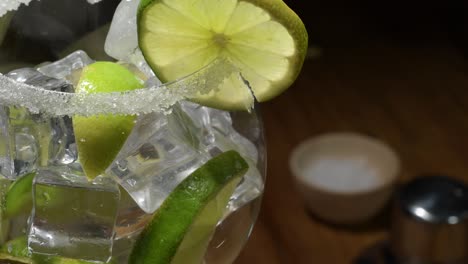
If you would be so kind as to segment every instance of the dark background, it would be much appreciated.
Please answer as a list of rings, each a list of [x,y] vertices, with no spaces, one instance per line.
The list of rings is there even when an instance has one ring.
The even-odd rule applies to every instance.
[[[383,209],[377,216],[358,226],[336,226],[321,220],[307,210],[303,200],[296,190],[288,162],[292,150],[304,140],[325,133],[341,131],[350,131],[373,136],[384,141],[398,153],[402,166],[397,180],[398,186],[419,177],[432,174],[443,174],[468,184],[468,1],[409,1],[285,0],[300,16],[305,23],[309,34],[310,52],[298,79],[285,93],[272,100],[261,105],[264,119],[268,151],[268,167],[266,187],[260,215],[250,240],[235,264],[344,264],[383,263],[387,262],[360,262],[369,250],[389,240],[391,223],[389,207]]]
[[[349,45],[358,45],[369,38],[385,41],[396,41],[410,45],[424,45],[449,40],[466,54],[468,50],[468,2],[460,0],[442,1],[407,1],[403,0],[387,1],[357,1],[335,0],[318,1],[310,0],[286,0],[285,2],[300,16],[305,23],[309,33],[311,44],[317,44],[326,47],[343,47]]]

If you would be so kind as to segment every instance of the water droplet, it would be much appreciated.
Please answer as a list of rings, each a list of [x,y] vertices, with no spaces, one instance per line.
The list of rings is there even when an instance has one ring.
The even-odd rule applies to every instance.
[[[81,137],[80,142],[86,142],[86,139],[82,138]]]

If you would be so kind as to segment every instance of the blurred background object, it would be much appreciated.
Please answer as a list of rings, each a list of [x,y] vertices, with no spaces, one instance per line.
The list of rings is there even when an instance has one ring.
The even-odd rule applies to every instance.
[[[399,175],[400,163],[398,156],[387,144],[372,137],[354,133],[339,132],[323,134],[309,139],[296,146],[291,155],[289,164],[299,192],[303,197],[308,208],[315,216],[333,223],[350,225],[365,222],[376,215],[386,204],[392,195],[395,183]]]
[[[357,44],[366,38],[375,38],[400,40],[407,43],[439,42],[443,39],[450,41],[466,55],[468,55],[468,2],[462,0],[444,1],[437,1],[433,0],[423,1],[418,0],[414,1],[397,0],[384,2],[367,0],[355,1],[338,0],[322,1],[308,1],[284,0],[303,19],[310,34],[310,43],[314,45],[320,43],[324,46],[345,46],[353,43]]]
[[[259,221],[247,246],[236,263],[279,264],[287,263],[302,264],[321,263],[340,264],[361,264],[373,262],[359,262],[366,253],[370,252],[392,261],[388,248],[391,225],[391,208],[388,204],[380,213],[365,223],[351,227],[333,224],[310,214],[305,201],[296,190],[293,175],[289,168],[288,161],[294,148],[308,138],[327,133],[339,131],[349,131],[372,136],[388,144],[399,154],[402,166],[397,183],[403,185],[421,175],[442,174],[468,184],[468,77],[468,2],[460,0],[448,1],[378,1],[312,0],[308,1],[285,0],[290,7],[298,13],[305,22],[309,33],[310,53],[299,79],[286,93],[273,100],[262,105],[268,144],[268,171],[266,190]],[[327,202],[324,206],[333,206]]]
[[[395,198],[393,217],[390,239],[391,243],[391,249],[399,263],[432,264],[463,264],[468,263],[468,187],[462,182],[457,181],[445,176],[439,176],[425,175],[414,180],[400,189]]]

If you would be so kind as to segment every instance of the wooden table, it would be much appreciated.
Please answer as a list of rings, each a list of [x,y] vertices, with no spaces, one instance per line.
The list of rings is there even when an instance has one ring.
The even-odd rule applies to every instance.
[[[279,263],[306,264],[342,264],[351,263],[368,247],[387,238],[388,216],[385,212],[375,220],[366,225],[355,228],[345,228],[329,225],[308,214],[301,199],[293,186],[291,173],[288,167],[288,160],[291,150],[301,141],[318,134],[337,131],[352,131],[374,135],[394,147],[401,157],[403,167],[400,176],[400,183],[425,174],[442,173],[468,182],[468,64],[456,49],[447,43],[436,41],[424,44],[406,43],[377,37],[370,39],[361,38],[356,44],[322,48],[322,57],[307,61],[297,82],[286,93],[272,101],[262,105],[268,145],[268,172],[266,190],[260,215],[252,236],[235,264],[275,264]]]

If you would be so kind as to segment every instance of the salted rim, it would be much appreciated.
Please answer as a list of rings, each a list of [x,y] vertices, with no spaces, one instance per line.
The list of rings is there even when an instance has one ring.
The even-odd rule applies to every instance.
[[[39,87],[21,83],[0,74],[0,105],[24,107],[33,113],[39,113],[52,116],[72,116],[76,115],[87,116],[103,114],[124,115],[135,115],[153,112],[165,112],[170,111],[171,106],[181,100],[192,98],[215,91],[224,80],[233,76],[243,80],[239,69],[229,62],[223,59],[217,59],[205,67],[187,76],[172,82],[146,88],[123,92],[101,93],[92,94],[70,93],[46,90]]]

